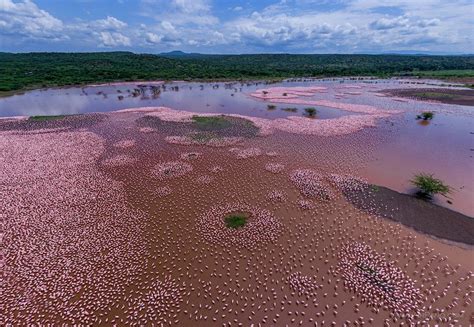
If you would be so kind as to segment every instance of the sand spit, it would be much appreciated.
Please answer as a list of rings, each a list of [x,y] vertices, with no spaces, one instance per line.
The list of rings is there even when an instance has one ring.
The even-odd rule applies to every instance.
[[[324,136],[331,136],[344,135],[354,133],[368,127],[375,127],[378,119],[385,118],[391,115],[378,111],[374,113],[378,109],[368,110],[373,114],[344,116],[338,118],[326,119],[311,119],[299,116],[290,116],[286,118],[269,119],[233,114],[229,114],[225,116],[240,118],[248,120],[254,123],[254,125],[260,129],[259,135],[269,135],[278,130],[296,134]],[[220,116],[223,114],[203,113],[196,113],[164,107],[145,107],[141,108],[134,108],[121,110],[116,112],[130,112],[145,113],[146,116],[156,117],[164,121],[177,122],[192,122],[193,116],[207,117]],[[184,145],[199,144],[199,142],[187,137],[173,136],[168,138],[169,142]],[[364,108],[369,106],[359,105]],[[228,142],[223,142],[227,145]]]
[[[453,241],[474,246],[474,219],[457,212],[414,197],[415,196],[400,193],[381,186],[375,186],[373,187],[360,187],[352,188],[350,191],[344,188],[343,192],[351,203],[362,210],[369,211],[379,216],[393,220],[421,232],[446,240]]]
[[[275,88],[260,89],[250,94],[252,97],[277,103],[295,104],[299,105],[318,106],[324,106],[346,111],[357,113],[376,115],[380,118],[396,114],[403,113],[399,110],[387,110],[368,105],[356,104],[340,102],[336,102],[328,100],[315,100],[301,99],[300,96],[313,96],[319,92],[321,88],[319,87],[277,87]],[[345,92],[346,94],[359,95],[360,93],[355,94],[355,92]]]

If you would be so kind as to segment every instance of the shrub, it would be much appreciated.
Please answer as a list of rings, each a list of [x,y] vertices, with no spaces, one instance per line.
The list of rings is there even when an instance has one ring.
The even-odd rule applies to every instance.
[[[432,174],[422,173],[415,175],[411,182],[414,186],[419,187],[419,195],[430,198],[435,194],[440,194],[446,197],[451,191],[450,186],[444,184],[440,179],[434,178]]]
[[[30,116],[29,119],[31,121],[43,121],[56,120],[61,119],[66,117],[66,115],[38,115],[36,116]]]
[[[289,112],[295,112],[299,109],[292,107],[285,107],[287,108],[282,108],[281,110]]]
[[[242,227],[246,224],[248,217],[246,214],[238,213],[240,214],[232,214],[225,217],[225,222],[227,227],[236,229],[237,228]]]
[[[317,109],[313,107],[309,107],[304,109],[306,113],[309,117],[314,117],[317,113]]]
[[[223,129],[231,127],[232,123],[223,116],[193,116],[192,119],[194,122],[194,126],[200,130],[208,131],[217,130]]]
[[[272,110],[276,109],[276,105],[270,104],[268,104],[267,107],[268,110]]]
[[[426,121],[427,120],[432,120],[434,116],[434,113],[432,112],[422,112],[422,114],[418,115],[417,114],[417,119],[422,119]]]

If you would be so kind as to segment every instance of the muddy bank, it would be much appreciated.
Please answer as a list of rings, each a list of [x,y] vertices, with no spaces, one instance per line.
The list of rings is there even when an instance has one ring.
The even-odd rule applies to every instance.
[[[474,90],[470,89],[429,88],[425,89],[399,89],[385,90],[381,92],[393,96],[407,98],[416,100],[431,101],[448,104],[453,104],[469,106],[474,106]]]
[[[345,194],[349,201],[358,208],[388,218],[419,231],[439,238],[471,245],[474,245],[474,219],[452,210],[442,207],[407,194],[400,193],[381,186],[373,186],[365,190],[353,192]]]

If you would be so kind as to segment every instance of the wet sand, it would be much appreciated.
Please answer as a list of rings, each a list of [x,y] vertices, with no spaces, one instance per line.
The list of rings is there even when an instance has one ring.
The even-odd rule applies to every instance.
[[[219,326],[299,326],[344,325],[443,324],[468,325],[472,315],[473,277],[472,249],[443,242],[383,217],[395,206],[407,206],[399,211],[417,219],[411,212],[415,207],[410,198],[382,192],[379,199],[387,208],[381,214],[367,193],[368,183],[353,173],[372,159],[378,144],[386,142],[378,133],[385,130],[383,120],[375,126],[344,134],[327,136],[285,131],[262,135],[256,132],[255,127],[234,117],[215,128],[189,121],[164,121],[139,110],[105,114],[86,119],[79,116],[48,122],[5,122],[0,135],[2,170],[0,174],[2,205],[6,223],[3,239],[5,287],[1,302],[0,319],[7,324],[47,324]],[[248,214],[248,223],[241,229],[231,230],[223,224],[226,215],[241,212]],[[443,212],[443,223],[458,226],[461,215],[430,206],[430,213]],[[348,193],[372,209],[361,210],[346,198]],[[196,142],[176,143],[170,136],[187,137]],[[232,145],[221,140],[232,137],[237,139]]]
[[[461,105],[468,106],[474,106],[474,89],[456,89],[444,88],[426,89],[404,89],[386,90],[385,93],[391,96],[395,96],[405,98],[418,100],[439,102],[440,103]]]
[[[427,200],[418,198],[413,194],[403,194],[384,187],[374,185],[360,192],[364,195],[354,192],[345,194],[349,201],[358,208],[364,210],[374,210],[373,212],[378,215],[399,222],[420,232],[443,239],[470,245],[474,245],[474,219],[457,212],[434,204]]]

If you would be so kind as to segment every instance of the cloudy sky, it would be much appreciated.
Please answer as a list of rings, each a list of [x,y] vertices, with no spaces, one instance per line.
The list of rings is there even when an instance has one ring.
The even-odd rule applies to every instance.
[[[225,0],[8,0],[0,0],[0,51],[24,52],[35,51],[100,51],[123,50],[138,52],[155,53],[173,50],[207,53],[276,53],[280,52],[299,53],[382,53],[398,51],[413,51],[439,53],[474,53],[474,0],[283,0],[259,0],[247,1]]]

